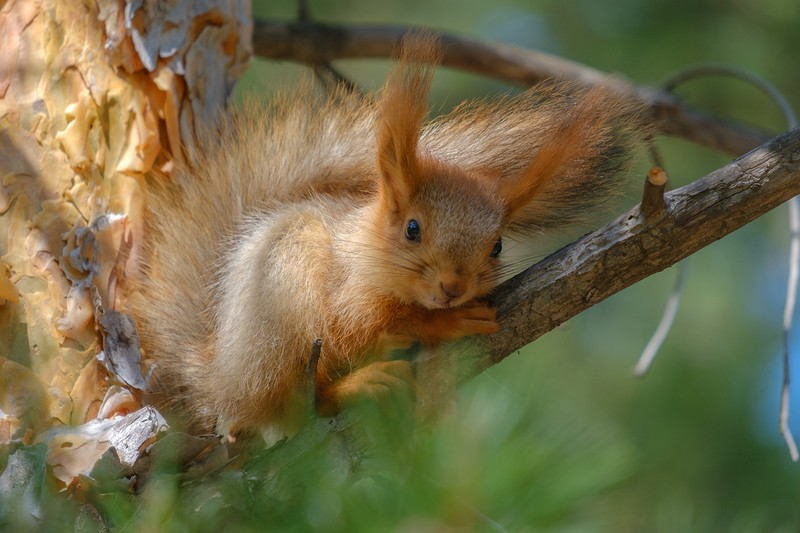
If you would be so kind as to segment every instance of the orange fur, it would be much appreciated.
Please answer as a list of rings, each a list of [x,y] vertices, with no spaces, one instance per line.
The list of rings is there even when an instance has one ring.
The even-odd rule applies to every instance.
[[[222,120],[219,129],[200,135],[201,161],[193,167],[179,167],[173,181],[152,179],[154,188],[146,219],[147,240],[143,270],[129,299],[147,357],[155,361],[159,387],[189,410],[199,429],[242,430],[270,427],[290,434],[302,418],[305,366],[314,338],[324,341],[317,378],[319,411],[332,414],[351,400],[410,380],[410,367],[404,361],[385,361],[390,347],[418,341],[430,345],[498,330],[494,311],[480,301],[508,269],[493,253],[503,233],[524,233],[566,224],[616,188],[633,146],[642,138],[636,107],[600,89],[587,91],[564,85],[537,88],[518,96],[466,104],[425,125],[432,69],[417,62],[435,63],[441,52],[435,37],[419,35],[406,41],[401,60],[378,97],[357,97],[342,90],[324,99],[304,85],[268,104],[250,102],[234,119]],[[415,220],[417,234],[409,233],[410,221]]]

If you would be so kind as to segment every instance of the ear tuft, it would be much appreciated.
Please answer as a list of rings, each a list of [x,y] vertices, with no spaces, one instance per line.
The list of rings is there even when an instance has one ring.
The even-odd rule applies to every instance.
[[[381,94],[378,128],[378,169],[383,193],[392,211],[396,211],[406,204],[423,177],[419,170],[418,142],[421,129],[428,112],[428,99],[435,66],[440,63],[442,52],[438,35],[428,32],[412,32],[405,35],[401,44],[398,64],[390,74]]]

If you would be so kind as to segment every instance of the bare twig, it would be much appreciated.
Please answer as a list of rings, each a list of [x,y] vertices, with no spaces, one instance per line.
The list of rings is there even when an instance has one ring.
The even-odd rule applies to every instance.
[[[310,352],[308,361],[306,367],[306,404],[310,413],[316,413],[316,407],[317,373],[323,340],[318,338],[313,341]]]
[[[730,164],[684,187],[666,194],[669,210],[651,221],[642,216],[639,207],[635,207],[612,223],[567,246],[500,286],[492,295],[491,304],[497,307],[501,328],[498,333],[473,340],[479,357],[465,372],[464,378],[498,362],[570,318],[626,287],[679,261],[748,223],[800,193],[800,128],[780,136]]]
[[[659,150],[655,143],[655,139],[651,137],[648,141],[648,150],[655,166],[663,169],[667,167],[666,166]]]
[[[583,65],[543,53],[502,44],[489,44],[444,33],[441,38],[444,49],[443,65],[492,77],[512,83],[530,85],[549,79],[557,78],[589,85],[601,84],[618,89],[626,94],[635,93],[651,110],[654,119],[665,133],[680,136],[696,143],[739,155],[767,141],[771,136],[744,126],[710,116],[686,106],[676,97],[661,89],[634,86],[628,82]],[[255,53],[263,57],[289,60],[311,64],[321,64],[342,58],[391,58],[403,37],[413,27],[328,25],[310,21],[290,22],[254,20],[253,46]]]
[[[668,179],[666,172],[660,167],[652,167],[648,173],[646,178],[641,205],[642,214],[646,217],[652,217],[660,215],[665,208],[664,194]]]
[[[319,62],[312,62],[310,65],[315,76],[327,92],[332,93],[337,87],[342,86],[346,87],[348,91],[360,94],[362,92],[355,82],[352,81],[339,72],[329,61],[323,61]],[[307,0],[298,0],[298,11],[297,19],[298,23],[306,25],[313,24]]]
[[[350,93],[362,94],[363,92],[357,84],[342,74],[329,63],[313,64],[312,69],[314,74],[324,88],[328,93],[332,93],[337,87],[344,86]]]
[[[306,21],[310,19],[310,14],[307,0],[298,0],[298,21]]]
[[[797,126],[797,122],[793,108],[785,96],[772,85],[760,77],[745,69],[731,65],[705,64],[684,69],[668,78],[663,84],[664,89],[672,94],[677,86],[698,78],[712,76],[720,76],[731,77],[745,82],[761,91],[780,108],[781,112],[787,119],[787,126],[790,130]]]

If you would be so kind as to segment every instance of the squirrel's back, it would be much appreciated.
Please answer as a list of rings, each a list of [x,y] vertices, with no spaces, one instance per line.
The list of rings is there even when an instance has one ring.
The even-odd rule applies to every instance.
[[[139,330],[143,352],[154,363],[155,391],[168,397],[170,404],[177,398],[200,427],[213,427],[215,414],[210,412],[207,372],[214,352],[217,293],[221,272],[227,271],[227,256],[244,230],[260,216],[281,206],[320,194],[339,196],[347,203],[371,191],[376,147],[371,142],[374,117],[374,101],[343,90],[325,98],[309,82],[293,88],[270,101],[250,100],[231,117],[226,117],[199,135],[196,144],[197,162],[178,166],[170,176],[152,176],[146,212],[142,268],[130,296],[131,312]]]

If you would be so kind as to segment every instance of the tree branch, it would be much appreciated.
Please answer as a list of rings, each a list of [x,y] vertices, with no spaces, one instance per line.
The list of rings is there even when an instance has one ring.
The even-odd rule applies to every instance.
[[[574,316],[619,291],[670,266],[739,228],[800,193],[800,127],[772,140],[728,165],[692,183],[665,195],[666,209],[657,217],[644,217],[638,205],[610,224],[591,233],[560,250],[503,284],[493,293],[490,304],[497,307],[501,330],[494,335],[473,339],[473,344],[484,357],[468,373],[476,373],[497,362]]]
[[[490,304],[497,307],[501,330],[492,336],[469,339],[469,343],[444,348],[465,363],[459,369],[459,381],[479,373],[574,316],[615,293],[674,264],[755,219],[800,193],[800,128],[770,140],[769,134],[694,110],[665,89],[635,86],[626,80],[565,59],[508,45],[484,43],[443,33],[443,65],[518,84],[531,85],[553,78],[589,85],[601,84],[629,95],[635,93],[648,108],[662,132],[736,155],[753,150],[733,163],[663,197],[666,176],[653,174],[645,187],[643,203],[611,223],[564,248],[505,283],[493,293]],[[318,65],[345,58],[387,58],[394,55],[404,34],[415,28],[395,26],[332,26],[305,20],[295,23],[255,20],[252,46],[257,55]]]
[[[519,84],[531,85],[547,79],[557,78],[590,85],[602,83],[630,94],[631,88],[651,110],[653,117],[663,132],[681,137],[701,145],[739,155],[766,142],[771,136],[762,132],[694,110],[666,91],[647,87],[635,87],[625,80],[574,62],[539,52],[503,44],[490,44],[442,33],[444,49],[443,65]],[[390,58],[397,49],[403,35],[414,28],[397,26],[368,26],[326,25],[307,20],[293,23],[262,20],[254,20],[253,49],[257,55],[275,59],[284,59],[311,64],[319,64],[345,58]]]

